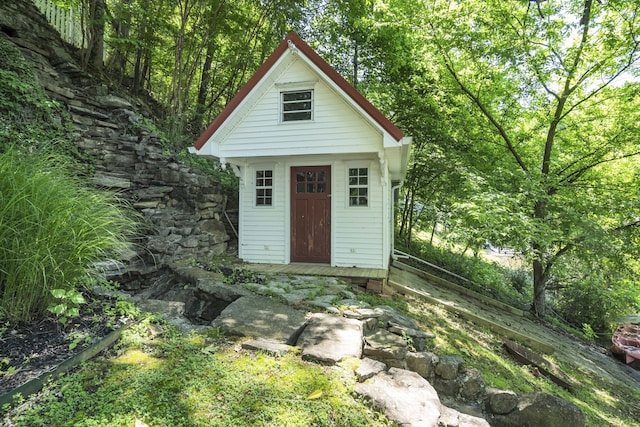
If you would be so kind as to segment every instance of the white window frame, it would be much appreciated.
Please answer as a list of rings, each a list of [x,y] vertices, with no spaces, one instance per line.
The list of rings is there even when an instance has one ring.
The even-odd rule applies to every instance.
[[[314,108],[315,98],[313,89],[299,89],[295,90],[289,90],[280,92],[280,123],[292,123],[313,121],[314,117]],[[285,100],[285,96],[289,94],[302,93],[307,91],[310,95],[309,100]],[[309,109],[305,109],[285,111],[285,105],[305,102],[308,101],[310,104]],[[287,120],[285,119],[286,115],[300,114],[301,113],[309,113],[309,118],[291,119]]]
[[[369,207],[370,201],[370,194],[371,168],[367,166],[347,166],[347,207],[352,208],[364,208]],[[364,189],[364,196],[366,200],[364,204],[360,204],[361,193]],[[352,196],[352,190],[357,190],[359,195]],[[356,203],[352,205],[352,198],[355,198]],[[356,175],[352,175],[352,171],[356,171]],[[360,174],[364,170],[366,174]],[[357,182],[352,182],[354,178]]]
[[[260,208],[265,207],[273,207],[273,190],[274,170],[271,168],[260,168],[255,170],[255,175],[254,185],[255,183],[254,202],[255,206]],[[260,200],[264,203],[259,203]]]

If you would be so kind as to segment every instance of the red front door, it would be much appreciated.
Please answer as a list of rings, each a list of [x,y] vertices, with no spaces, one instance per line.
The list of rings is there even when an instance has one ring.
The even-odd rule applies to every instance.
[[[331,263],[330,204],[330,166],[291,167],[291,262]]]

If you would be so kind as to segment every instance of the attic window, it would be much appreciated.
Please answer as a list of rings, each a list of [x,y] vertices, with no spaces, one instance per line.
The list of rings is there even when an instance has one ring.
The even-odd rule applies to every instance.
[[[302,90],[300,91],[293,91],[281,92],[282,107],[281,108],[281,118],[282,122],[297,121],[308,121],[312,120],[313,104],[313,90]]]

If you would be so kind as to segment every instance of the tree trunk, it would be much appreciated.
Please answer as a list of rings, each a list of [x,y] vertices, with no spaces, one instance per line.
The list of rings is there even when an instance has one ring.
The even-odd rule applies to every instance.
[[[544,257],[545,256],[543,246],[537,240],[531,243],[534,256],[533,264],[534,290],[533,300],[531,310],[536,316],[541,318],[546,315],[546,285],[548,268],[545,266]],[[535,203],[534,210],[534,218],[543,222],[547,219],[546,210],[546,203],[543,201],[539,201]],[[545,172],[544,167],[542,172]]]
[[[406,231],[408,218],[409,202],[410,198],[411,188],[407,187],[406,193],[405,193],[403,206],[401,214],[401,221],[399,229],[399,236],[403,236]]]
[[[408,214],[409,214],[407,223],[406,236],[406,245],[409,250],[411,248],[412,238],[412,232],[414,224],[415,198],[415,192],[412,190],[409,204],[409,210]]]
[[[218,49],[218,46],[215,35],[219,32],[217,25],[227,0],[221,0],[210,17],[206,19],[209,24],[205,54],[205,60],[201,68],[201,78],[196,99],[195,112],[192,121],[192,128],[198,132],[205,124],[205,116],[207,112],[207,100],[209,93],[214,70],[212,68],[214,56]]]
[[[138,38],[142,43],[137,49],[135,59],[133,83],[133,93],[139,93],[144,86],[144,82],[145,74],[144,75],[142,60],[143,56],[149,48],[144,41],[145,41],[147,29],[147,16],[146,12],[142,17],[140,25]],[[145,4],[145,10],[149,10],[149,0]]]
[[[90,36],[89,45],[89,51],[87,52],[88,64],[94,68],[99,70],[103,68],[104,50],[105,13],[106,5],[104,0],[92,0],[91,2],[89,18],[90,19],[89,32]]]
[[[359,54],[358,49],[358,44],[357,40],[354,40],[354,46],[353,67],[353,86],[357,88],[358,82],[358,58]]]
[[[113,47],[108,59],[107,66],[111,74],[117,77],[120,84],[123,83],[127,72],[126,67],[129,48],[124,48],[122,43],[116,43]],[[111,17],[111,25],[115,34],[115,37],[119,39],[128,39],[130,36],[130,31],[131,17],[129,13],[125,13],[123,16],[117,17]],[[131,0],[122,0],[122,3],[126,5],[130,5]],[[124,10],[128,11],[129,7],[125,7]]]
[[[533,260],[533,268],[534,282],[533,286],[534,290],[533,303],[531,310],[537,317],[541,318],[546,315],[546,279],[545,269],[542,262],[539,260]]]
[[[206,111],[206,102],[212,75],[212,71],[211,67],[213,62],[215,47],[211,42],[207,47],[203,67],[202,65],[201,79],[196,100],[195,113],[192,122],[192,128],[198,132],[204,124],[204,118]]]
[[[430,240],[430,244],[433,245],[433,242],[437,226],[437,216],[436,219],[434,219],[432,228],[431,233]]]

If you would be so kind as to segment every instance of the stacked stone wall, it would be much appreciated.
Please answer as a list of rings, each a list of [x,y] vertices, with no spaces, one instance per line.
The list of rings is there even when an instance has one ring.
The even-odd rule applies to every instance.
[[[18,47],[36,70],[37,78],[51,98],[62,104],[69,114],[59,120],[70,120],[81,157],[87,159],[87,169],[91,184],[114,192],[119,199],[132,206],[140,213],[144,223],[139,241],[132,242],[131,250],[121,255],[119,259],[102,264],[106,276],[121,282],[129,289],[139,288],[147,277],[161,270],[170,262],[177,259],[206,257],[225,252],[229,238],[223,222],[226,198],[219,184],[210,176],[184,165],[166,150],[157,132],[149,125],[151,112],[144,103],[129,95],[123,89],[100,80],[79,68],[73,48],[65,43],[33,4],[27,0],[0,3],[0,36],[6,37]]]

